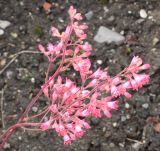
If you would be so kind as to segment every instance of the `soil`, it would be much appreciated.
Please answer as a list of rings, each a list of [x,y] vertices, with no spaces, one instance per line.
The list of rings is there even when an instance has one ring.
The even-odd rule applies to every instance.
[[[61,30],[65,29],[68,19],[67,10],[72,3],[83,15],[90,11],[93,11],[93,17],[89,20],[83,19],[89,25],[88,36],[88,41],[94,46],[93,54],[91,58],[93,63],[93,68],[98,68],[97,60],[102,60],[102,67],[109,67],[109,71],[111,75],[115,75],[128,64],[133,56],[138,55],[144,59],[147,63],[151,64],[151,82],[138,92],[134,93],[133,98],[129,101],[122,98],[121,104],[118,111],[113,111],[111,119],[101,118],[103,119],[90,118],[89,120],[92,126],[86,133],[84,137],[75,141],[70,146],[64,146],[61,137],[58,137],[56,133],[52,131],[42,133],[22,131],[21,129],[17,130],[5,146],[5,151],[94,151],[160,151],[160,133],[154,129],[154,124],[147,122],[149,117],[160,117],[160,41],[154,39],[160,39],[160,0],[101,0],[98,1],[94,0],[51,0],[47,2],[53,2],[53,6],[50,11],[46,11],[41,7],[46,0],[0,0],[0,19],[10,21],[11,25],[5,29],[4,35],[0,36],[0,68],[2,69],[12,58],[14,54],[24,50],[33,51],[37,51],[37,43],[46,43],[50,40],[54,41],[48,31],[52,25],[56,26]],[[0,126],[0,132],[1,132],[16,122],[30,100],[38,91],[44,80],[44,76],[47,65],[46,59],[40,54],[36,54],[22,53],[0,76],[0,89],[4,91],[3,100],[3,125],[1,117]],[[93,37],[97,32],[98,28],[102,25],[113,30],[113,27],[116,32],[123,33],[126,39],[121,45],[102,43],[104,44],[99,44],[93,41]],[[45,98],[42,97],[32,110],[33,114],[41,106],[45,105]],[[148,17],[144,19],[140,17],[139,12],[142,8],[147,12]],[[53,65],[52,70],[54,72],[57,65]]]

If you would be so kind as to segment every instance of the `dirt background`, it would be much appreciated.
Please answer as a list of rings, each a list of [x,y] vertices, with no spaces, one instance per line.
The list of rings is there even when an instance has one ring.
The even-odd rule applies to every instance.
[[[33,51],[37,51],[37,43],[46,43],[53,40],[49,34],[49,30],[52,25],[56,26],[61,30],[65,29],[68,19],[67,10],[72,3],[83,15],[92,10],[93,14],[91,20],[83,19],[89,26],[88,37],[88,41],[93,45],[94,49],[92,57],[93,64],[93,68],[97,68],[99,65],[96,60],[102,60],[102,67],[109,67],[110,74],[114,75],[126,66],[134,55],[138,55],[151,65],[151,83],[143,88],[139,92],[135,93],[131,101],[122,100],[119,110],[114,112],[111,119],[101,118],[103,119],[89,118],[92,128],[86,132],[84,137],[75,141],[70,146],[64,146],[61,138],[53,131],[41,133],[25,132],[19,129],[11,138],[5,146],[5,151],[93,151],[160,151],[160,134],[154,128],[154,124],[146,121],[150,117],[159,117],[160,113],[160,44],[160,0],[99,0],[49,0],[53,3],[53,7],[50,12],[46,12],[41,6],[46,0],[0,0],[0,19],[9,21],[12,24],[4,30],[4,34],[0,36],[0,70],[14,57],[13,54],[26,50]],[[46,59],[40,54],[35,54],[23,53],[17,57],[15,61],[0,75],[0,83],[1,95],[1,102],[3,97],[3,108],[0,104],[3,111],[3,121],[0,116],[0,132],[16,122],[21,113],[23,112],[27,103],[38,91],[44,80],[44,75],[47,65]],[[99,44],[93,41],[94,34],[96,35],[98,28],[102,25],[110,29],[114,28],[116,32],[124,34],[126,41],[120,45],[110,44],[105,43]],[[40,107],[46,105],[43,96],[37,105],[31,110],[34,114]],[[139,11],[144,8],[147,13],[148,17],[144,19],[140,17]],[[53,64],[52,71],[54,72],[57,66]]]

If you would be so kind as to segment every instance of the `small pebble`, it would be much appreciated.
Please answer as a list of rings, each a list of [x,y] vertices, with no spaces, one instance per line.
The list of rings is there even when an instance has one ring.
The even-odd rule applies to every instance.
[[[150,104],[146,103],[141,106],[145,109],[148,109],[149,105]]]
[[[128,109],[130,108],[130,105],[127,103],[125,103],[125,108]]]
[[[124,148],[125,144],[126,143],[119,143],[118,145],[123,148]]]
[[[103,8],[105,13],[109,12],[109,10],[105,5]]]
[[[13,72],[13,71],[8,70],[6,73],[7,80],[8,79],[12,79],[14,73]]]
[[[129,9],[128,14],[132,14],[132,10],[131,12]]]
[[[2,59],[1,61],[0,59],[0,67],[3,67],[6,63],[6,59]]]
[[[159,40],[156,36],[153,40],[153,45],[155,46],[159,41]]]
[[[23,6],[24,6],[24,2],[22,1],[20,1],[20,5]]]
[[[142,144],[138,142],[135,143],[131,145],[132,147],[135,151],[139,151],[140,147]]]
[[[93,11],[90,11],[86,13],[85,16],[87,20],[90,20],[93,16]]]
[[[9,149],[10,148],[10,144],[6,142],[4,145],[4,149]]]
[[[121,116],[121,120],[122,122],[126,121],[126,117],[125,116]]]
[[[109,22],[111,22],[115,20],[115,17],[114,16],[110,16],[108,19]]]
[[[4,34],[4,30],[0,29],[0,36]]]
[[[59,22],[64,23],[64,20],[62,18],[58,18]]]
[[[15,32],[11,32],[11,34],[10,34],[13,38],[17,38],[18,36],[19,35]]]
[[[103,63],[102,60],[97,60],[97,63],[100,65]]]
[[[114,143],[110,143],[109,146],[113,148],[114,146],[115,148],[115,144]]]
[[[38,108],[36,107],[32,107],[32,111],[35,112],[39,111],[38,110]]]
[[[35,78],[32,77],[31,80],[32,83],[35,83]]]
[[[117,127],[118,124],[115,122],[113,123],[113,127]]]
[[[123,30],[119,33],[122,35],[124,35],[124,30]]]
[[[147,18],[147,14],[145,10],[143,9],[141,9],[139,13],[140,13],[140,17],[143,18]]]
[[[20,136],[17,138],[20,140],[22,140],[22,137]]]
[[[8,21],[4,20],[0,20],[0,28],[5,29],[9,26],[10,26],[11,23]]]
[[[153,19],[153,16],[149,16],[148,19]]]
[[[127,119],[130,119],[131,117],[128,113],[126,116]]]

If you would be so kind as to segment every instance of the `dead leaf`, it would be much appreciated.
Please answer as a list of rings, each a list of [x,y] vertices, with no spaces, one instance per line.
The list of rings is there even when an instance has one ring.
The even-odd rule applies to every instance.
[[[160,133],[160,118],[158,117],[150,117],[146,120],[151,124],[152,124],[153,127],[155,131]]]
[[[160,123],[158,123],[155,125],[154,126],[155,131],[160,133]]]
[[[52,6],[52,4],[47,2],[44,2],[43,5],[43,9],[46,11],[50,10]]]

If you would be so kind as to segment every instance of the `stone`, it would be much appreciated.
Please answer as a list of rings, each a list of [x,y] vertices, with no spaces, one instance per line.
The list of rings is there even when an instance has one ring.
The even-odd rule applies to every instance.
[[[140,13],[140,17],[143,18],[147,18],[148,15],[147,14],[145,10],[143,9],[141,9],[139,13]]]
[[[156,36],[153,40],[153,45],[155,46],[159,41],[159,40]]]
[[[101,65],[103,62],[102,60],[97,60],[97,64]]]
[[[112,43],[120,44],[125,40],[124,36],[120,35],[120,34],[109,29],[103,26],[100,26],[97,33],[94,38],[94,42],[95,41],[99,43],[105,43],[103,42]]]
[[[4,20],[0,20],[0,28],[5,29],[9,26],[10,26],[11,23],[8,21]]]
[[[142,144],[139,142],[137,142],[131,145],[132,147],[135,151],[139,151]]]
[[[6,62],[6,59],[4,57],[1,61],[0,59],[0,67],[1,67],[5,66]]]
[[[11,33],[12,38],[17,38],[18,36],[19,35],[15,32],[11,32],[10,35]]]
[[[125,108],[128,109],[130,108],[130,105],[127,103],[125,103]]]
[[[10,144],[6,142],[4,145],[4,149],[10,149],[11,145]]]
[[[33,76],[31,79],[32,84],[33,83],[35,83],[35,78]]]
[[[141,106],[145,109],[148,109],[149,105],[150,104],[146,103]]]
[[[4,30],[0,29],[0,36],[4,34]]]
[[[38,108],[34,106],[33,108],[32,106],[32,111],[36,113],[38,110]]]
[[[115,15],[114,17],[113,15],[109,17],[108,20],[109,22],[113,22],[115,19]]]
[[[121,116],[121,120],[122,122],[126,121],[126,117],[125,116]]]
[[[85,16],[87,20],[90,20],[93,16],[93,11],[90,11],[86,13]]]
[[[14,75],[13,71],[9,70],[7,72],[6,70],[6,75],[7,79],[12,79]]]
[[[111,125],[113,125],[113,127],[117,127],[118,126],[117,122],[115,122]]]

